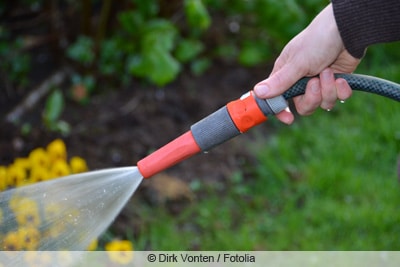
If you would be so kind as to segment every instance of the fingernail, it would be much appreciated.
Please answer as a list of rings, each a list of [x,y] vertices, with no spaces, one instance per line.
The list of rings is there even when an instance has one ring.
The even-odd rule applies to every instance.
[[[259,84],[254,87],[254,90],[257,96],[262,97],[263,97],[267,96],[269,91],[269,87],[267,85],[263,84]]]
[[[328,79],[326,78],[330,78],[333,74],[332,70],[328,69],[323,70],[320,74],[320,76],[323,76],[321,77]]]
[[[312,82],[311,87],[311,91],[314,93],[319,93],[319,84],[316,82]]]

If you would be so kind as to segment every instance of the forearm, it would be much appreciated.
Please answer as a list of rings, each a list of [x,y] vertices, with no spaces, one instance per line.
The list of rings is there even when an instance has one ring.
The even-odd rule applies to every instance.
[[[337,25],[345,46],[351,55],[357,58],[361,58],[364,54],[366,48],[370,45],[378,43],[390,42],[400,40],[400,0],[331,0]]]

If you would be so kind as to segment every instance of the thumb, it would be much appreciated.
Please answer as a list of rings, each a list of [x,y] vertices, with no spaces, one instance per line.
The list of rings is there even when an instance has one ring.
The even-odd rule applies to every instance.
[[[254,90],[256,96],[260,98],[265,98],[263,99],[274,97],[282,94],[298,81],[300,79],[306,74],[294,67],[289,64],[285,64],[285,66],[274,72],[266,79],[262,81],[255,85]]]

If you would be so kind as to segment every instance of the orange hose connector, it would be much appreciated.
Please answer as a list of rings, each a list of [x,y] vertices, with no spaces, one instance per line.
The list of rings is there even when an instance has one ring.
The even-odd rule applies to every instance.
[[[242,134],[247,131],[251,128],[266,121],[267,118],[262,111],[258,105],[254,96],[254,94],[251,90],[250,92],[239,99],[229,102],[226,106],[228,110],[230,116],[235,125]]]

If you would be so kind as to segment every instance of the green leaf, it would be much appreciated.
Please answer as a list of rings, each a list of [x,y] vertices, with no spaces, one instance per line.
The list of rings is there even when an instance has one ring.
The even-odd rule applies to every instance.
[[[188,39],[187,39],[180,41],[176,48],[175,53],[176,58],[180,61],[184,63],[189,61],[193,59],[200,53],[204,50],[204,47],[202,43],[198,40]]]
[[[160,49],[153,49],[152,51],[143,54],[139,56],[134,56],[129,59],[128,64],[128,68],[131,74],[135,75],[139,77],[145,77],[147,78],[159,86],[162,86],[174,80],[178,74],[180,70],[180,65],[178,61],[168,52],[164,50]]]
[[[94,47],[94,43],[92,39],[88,37],[84,36],[81,36],[68,48],[67,53],[68,57],[79,62],[84,65],[88,65],[92,64],[95,58]]]
[[[198,59],[192,62],[190,68],[191,66],[191,69],[192,73],[196,75],[200,75],[204,73],[209,67],[211,65],[211,61],[210,60],[206,58],[201,58],[203,59]]]
[[[119,22],[121,25],[122,29],[131,34],[136,35],[137,35],[138,31],[139,28],[143,26],[144,20],[142,14],[134,11],[126,11],[118,14],[118,18]]]
[[[151,70],[147,74],[148,78],[153,82],[159,86],[162,86],[174,80],[178,74],[180,70],[180,64],[176,59],[171,56],[171,54],[163,50],[156,49],[150,53],[146,54],[146,59]]]
[[[185,6],[185,12],[188,23],[191,27],[196,28],[203,30],[207,29],[210,25],[211,21],[210,17],[206,8],[201,0],[185,0],[184,4]]]
[[[55,123],[59,118],[64,108],[64,98],[62,92],[58,89],[52,92],[49,96],[46,101],[43,117],[46,124],[50,123]]]
[[[71,127],[70,126],[67,122],[60,120],[55,123],[54,126],[53,130],[59,132],[64,135],[68,135],[71,131]]]
[[[127,68],[131,74],[141,77],[146,77],[154,83],[160,86],[167,84],[175,79],[180,70],[180,64],[171,54],[171,52],[174,47],[177,34],[177,30],[171,22],[163,19],[156,19],[149,22],[144,28],[141,43],[141,49],[140,54],[132,56],[127,60]]]
[[[130,74],[140,77],[145,77],[148,72],[149,70],[150,72],[150,66],[146,66],[146,62],[142,55],[133,55],[135,56],[130,56],[127,61],[127,68]]]
[[[20,130],[22,135],[24,136],[28,136],[31,133],[32,129],[33,128],[31,123],[26,122],[21,125],[21,130]]]
[[[135,7],[135,11],[141,14],[146,18],[156,16],[159,11],[160,3],[159,5],[158,1],[150,0],[132,0],[132,3],[133,1]]]
[[[134,42],[127,42],[123,40],[118,36],[115,36],[103,41],[100,48],[99,55],[99,60],[98,67],[101,73],[107,75],[115,75],[121,73],[124,69],[124,63],[125,59],[124,58],[126,54],[130,54],[134,51],[136,47]]]
[[[166,20],[160,19],[156,19],[149,22],[146,26],[144,30],[144,34],[142,38],[142,52],[148,52],[156,47],[157,47],[163,50],[170,51],[173,49],[175,41],[177,34],[177,30],[175,26],[170,22]]]

